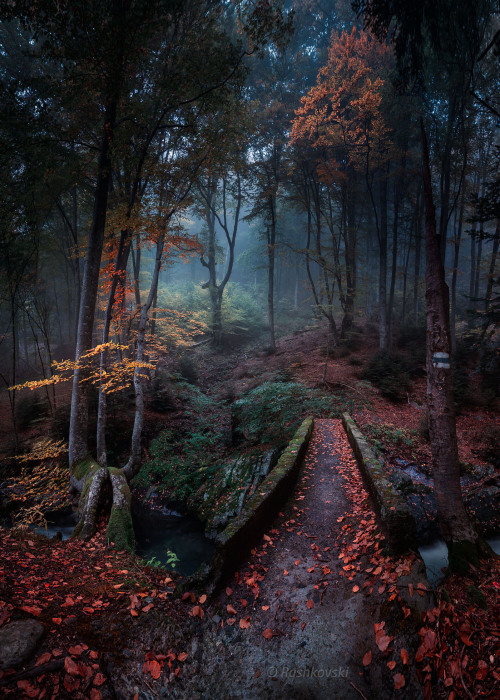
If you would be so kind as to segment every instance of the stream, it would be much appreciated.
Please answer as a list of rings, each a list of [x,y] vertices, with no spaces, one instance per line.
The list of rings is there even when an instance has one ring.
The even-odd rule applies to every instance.
[[[443,539],[438,538],[434,542],[418,547],[426,568],[427,577],[432,586],[435,586],[444,576],[442,569],[447,567],[448,563],[448,551],[447,546]],[[486,538],[486,541],[496,553],[500,555],[500,536],[494,536],[496,537]]]
[[[212,556],[214,549],[213,543],[205,537],[202,524],[194,517],[180,513],[174,510],[163,509],[157,512],[149,513],[142,510],[134,509],[133,513],[134,527],[136,539],[136,554],[152,564],[160,563],[168,568],[173,568],[185,577],[192,574],[204,563],[208,563]],[[32,529],[37,533],[52,538],[60,532],[63,540],[69,539],[76,524],[76,515],[72,513],[55,518],[53,522],[47,523],[47,527],[37,527]],[[169,552],[174,552],[178,560],[174,566],[168,564]]]

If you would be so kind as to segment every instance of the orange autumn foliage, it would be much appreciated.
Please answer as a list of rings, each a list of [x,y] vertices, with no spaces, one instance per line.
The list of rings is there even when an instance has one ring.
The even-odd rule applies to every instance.
[[[326,65],[319,71],[316,84],[301,100],[301,105],[296,111],[289,143],[312,147],[319,155],[318,173],[325,182],[337,181],[343,178],[343,172],[347,169],[363,170],[368,166],[384,158],[390,146],[388,131],[381,109],[384,80],[381,76],[390,67],[391,49],[376,42],[368,32],[357,32],[354,27],[351,33],[344,32],[339,36],[333,35]]]

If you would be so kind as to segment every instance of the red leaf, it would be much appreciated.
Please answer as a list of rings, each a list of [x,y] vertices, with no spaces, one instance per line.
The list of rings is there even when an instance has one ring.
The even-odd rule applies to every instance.
[[[242,629],[246,629],[250,627],[250,616],[245,617],[247,618],[241,618],[239,624],[240,628]]]
[[[102,695],[98,689],[93,687],[90,691],[90,700],[102,700]]]
[[[470,646],[473,645],[468,636],[465,632],[460,632],[460,638],[465,645]]]
[[[199,602],[200,604],[204,604],[205,603],[207,599],[207,596],[208,595],[204,594],[199,598]]]
[[[37,606],[22,606],[21,609],[22,610],[28,613],[33,615],[38,616],[41,614],[42,610],[43,609]]]
[[[478,670],[476,673],[475,678],[478,680],[483,680],[486,678],[487,672],[487,664],[483,660],[479,660],[478,665]]]
[[[394,682],[394,688],[396,689],[400,689],[404,687],[405,685],[405,678],[402,674],[398,673],[396,674],[395,674],[393,678]]]
[[[306,606],[309,610],[310,609],[314,608],[314,604],[313,600],[309,599],[308,601],[307,599]]]
[[[237,613],[237,612],[234,607],[230,604],[229,603],[226,607],[227,613],[232,615],[236,615]]]
[[[369,651],[365,653],[362,663],[363,663],[363,666],[367,666],[371,663],[372,659],[372,653],[370,649]]]
[[[23,690],[26,695],[31,698],[34,698],[38,696],[40,691],[29,683],[29,681],[25,680],[19,680],[17,683],[17,687]]]
[[[393,638],[382,633],[382,634],[377,635],[376,639],[376,643],[380,651],[384,652],[385,651],[386,651],[390,644]]]
[[[387,661],[387,665],[390,671],[394,669],[396,665],[396,661],[392,660],[388,662]]]
[[[178,654],[177,658],[180,662],[184,662],[188,657],[188,655],[186,652],[182,652]]]
[[[81,645],[76,645],[78,646],[73,646],[68,648],[69,653],[73,656],[80,656],[83,652],[85,650],[83,646]]]
[[[37,666],[47,663],[50,659],[52,655],[50,652],[45,652],[47,653],[42,654],[37,660],[35,664]]]
[[[107,681],[106,677],[100,672],[95,675],[93,682],[93,685],[97,686],[101,686]]]
[[[426,629],[425,634],[423,641],[424,646],[428,649],[427,650],[431,651],[435,648],[436,642],[436,635],[432,629]]]
[[[77,664],[73,660],[70,656],[66,656],[64,663],[64,667],[66,671],[69,675],[74,676],[80,675],[80,672]]]
[[[268,628],[263,631],[262,636],[267,639],[269,639],[273,637],[273,631],[270,629]]]
[[[151,674],[151,675],[155,680],[159,678],[161,673],[161,667],[159,663],[155,660],[151,660],[149,663],[149,670]]]
[[[404,665],[408,664],[409,660],[409,655],[406,649],[402,647],[401,652],[401,658],[402,662]]]

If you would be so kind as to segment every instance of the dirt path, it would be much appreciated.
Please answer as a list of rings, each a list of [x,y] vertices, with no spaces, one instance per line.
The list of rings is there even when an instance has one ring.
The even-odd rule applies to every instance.
[[[342,430],[339,421],[317,420],[296,491],[258,548],[210,608],[190,649],[182,680],[170,685],[168,694],[177,698],[326,698],[358,698],[420,697],[420,687],[412,682],[408,672],[403,690],[394,690],[393,673],[387,667],[388,653],[399,651],[393,646],[382,656],[375,645],[374,622],[381,621],[380,612],[386,598],[369,589],[354,591],[361,570],[368,562],[362,556],[353,566],[345,552],[353,547],[344,541],[350,526],[345,522],[362,505],[366,507],[367,496],[359,483],[353,485],[341,463],[339,451],[347,452],[345,442],[339,447]],[[361,662],[368,650],[373,650],[374,661],[365,668]],[[372,512],[367,527],[374,534],[376,529]],[[399,632],[394,645],[403,641]],[[361,546],[355,538],[354,549]]]

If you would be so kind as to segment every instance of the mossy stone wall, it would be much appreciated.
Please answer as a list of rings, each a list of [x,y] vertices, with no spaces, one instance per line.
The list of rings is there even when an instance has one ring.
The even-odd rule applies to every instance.
[[[290,494],[298,475],[302,461],[312,433],[314,422],[312,417],[305,419],[284,451],[275,466],[257,489],[255,493],[247,502],[239,514],[215,539],[216,551],[211,569],[213,577],[219,580],[231,572],[246,555],[275,517],[279,509]]]
[[[417,550],[416,524],[408,504],[387,478],[381,464],[370,446],[354,421],[347,413],[342,413],[342,421],[365,481],[374,500],[391,550],[398,554],[411,550]]]

